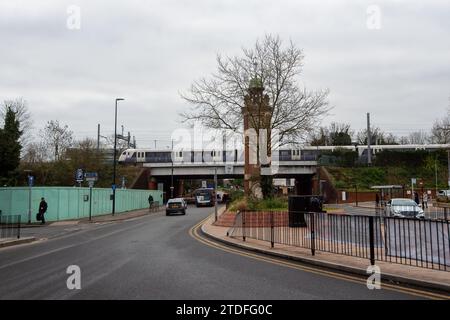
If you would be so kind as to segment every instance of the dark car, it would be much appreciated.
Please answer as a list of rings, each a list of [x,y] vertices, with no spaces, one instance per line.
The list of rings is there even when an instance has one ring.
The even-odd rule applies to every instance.
[[[175,198],[173,199],[169,199],[166,205],[166,215],[168,216],[174,213],[180,213],[183,215],[187,214],[186,213],[187,205],[186,201],[182,198]]]

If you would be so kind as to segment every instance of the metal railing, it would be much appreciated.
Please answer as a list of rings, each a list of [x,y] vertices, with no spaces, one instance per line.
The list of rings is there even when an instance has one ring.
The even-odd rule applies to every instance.
[[[19,239],[20,237],[21,221],[21,215],[2,215],[0,212],[0,238],[15,238]]]
[[[376,260],[441,270],[450,271],[450,244],[449,240],[450,228],[449,221],[441,220],[384,217],[380,216],[352,215],[303,212],[275,212],[238,212],[234,225],[228,232],[228,236],[243,239],[250,238],[270,242],[271,246],[279,244],[310,249],[313,256],[318,251],[369,259],[373,265]],[[300,218],[300,224],[293,223],[293,214]]]

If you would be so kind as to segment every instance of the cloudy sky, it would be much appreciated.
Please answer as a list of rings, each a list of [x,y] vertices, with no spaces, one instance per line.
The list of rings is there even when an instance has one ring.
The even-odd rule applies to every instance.
[[[410,131],[429,130],[434,120],[445,115],[450,103],[450,7],[448,0],[412,1],[360,1],[287,1],[239,0],[143,1],[131,0],[114,3],[110,1],[39,1],[1,0],[0,8],[0,101],[22,97],[26,100],[34,120],[35,130],[42,128],[47,120],[57,120],[70,126],[77,138],[96,137],[98,122],[102,127],[102,135],[112,134],[114,129],[114,99],[119,96],[127,99],[119,104],[119,123],[134,134],[140,147],[153,146],[156,138],[158,147],[166,145],[172,131],[181,126],[178,112],[188,107],[178,94],[187,89],[194,80],[214,72],[216,54],[238,55],[242,47],[249,47],[266,33],[279,34],[284,41],[292,40],[305,53],[304,68],[299,82],[308,89],[330,88],[329,102],[334,108],[323,124],[333,121],[350,123],[356,131],[365,126],[366,113],[370,111],[373,124],[397,135],[407,135]],[[79,30],[76,19],[77,7],[80,11]]]

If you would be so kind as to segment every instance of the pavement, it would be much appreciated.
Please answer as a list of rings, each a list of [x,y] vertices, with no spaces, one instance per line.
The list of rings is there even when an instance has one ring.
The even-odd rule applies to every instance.
[[[214,217],[210,217],[202,226],[202,232],[214,240],[222,242],[235,247],[286,259],[298,261],[315,266],[328,268],[354,274],[367,275],[367,269],[370,264],[370,260],[360,258],[317,251],[313,257],[310,249],[305,249],[291,246],[276,244],[272,249],[269,242],[246,238],[246,242],[241,239],[229,237],[227,234],[230,228],[214,225]],[[381,269],[381,279],[392,282],[421,287],[445,292],[450,295],[450,272],[446,271],[442,271],[380,261],[376,261],[376,265]],[[223,213],[225,208],[222,208],[219,214]]]
[[[8,247],[12,246],[17,245],[28,243],[35,241],[37,239],[34,237],[22,237],[20,238],[1,238],[0,241],[0,248]]]
[[[356,277],[323,271],[319,267],[309,268],[299,262],[268,259],[266,255],[253,256],[246,251],[220,247],[204,236],[200,237],[196,231],[212,213],[212,208],[197,208],[190,206],[185,216],[167,216],[162,212],[137,216],[130,219],[111,221],[107,219],[96,223],[82,223],[29,228],[29,232],[59,230],[59,234],[53,236],[42,234],[47,240],[0,249],[0,299],[108,299],[237,300],[265,300],[376,299],[392,300],[442,298],[424,292],[386,284],[379,290],[369,290],[366,285],[366,276]],[[71,277],[67,267],[75,265],[79,267],[81,289],[69,289],[67,284]],[[62,233],[66,229],[73,230]]]
[[[38,223],[26,224],[21,225],[21,236],[19,239],[15,238],[0,238],[0,247],[7,247],[37,241],[42,241],[64,236],[84,230],[86,230],[96,225],[100,225],[134,219],[147,215],[156,214],[164,212],[164,207],[162,207],[158,210],[150,212],[148,209],[143,209],[120,213],[116,213],[115,215],[109,214],[92,217],[92,220],[85,218],[77,220],[68,220],[53,222],[48,222],[45,224]]]

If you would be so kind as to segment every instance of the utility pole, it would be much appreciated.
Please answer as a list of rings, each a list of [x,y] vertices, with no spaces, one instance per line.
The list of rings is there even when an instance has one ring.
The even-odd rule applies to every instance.
[[[435,160],[435,197],[437,197],[438,187],[438,182],[437,167],[437,155],[436,153]]]
[[[98,124],[97,140],[97,152],[99,152],[100,144],[100,124]]]
[[[450,188],[450,150],[447,150],[448,156],[448,185]]]
[[[370,122],[370,113],[367,113],[367,142],[368,146],[367,161],[368,165],[370,166],[372,161],[371,160],[371,139]]]
[[[116,192],[116,163],[117,135],[117,102],[122,100],[123,102],[124,98],[116,98],[115,101],[115,124],[114,141],[114,145],[113,166],[113,175],[112,186],[113,192],[112,201],[112,215],[116,214],[115,213]]]

